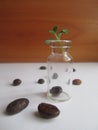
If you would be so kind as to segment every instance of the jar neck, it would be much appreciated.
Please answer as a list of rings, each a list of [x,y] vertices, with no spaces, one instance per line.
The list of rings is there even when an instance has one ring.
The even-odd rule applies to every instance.
[[[62,48],[64,47],[60,48],[55,47],[57,48],[55,48],[51,47],[51,53],[54,54],[64,54],[65,55],[69,53],[69,48]]]
[[[52,40],[50,44],[52,54],[62,54],[66,55],[69,51],[69,49],[71,46],[71,41],[69,40]]]

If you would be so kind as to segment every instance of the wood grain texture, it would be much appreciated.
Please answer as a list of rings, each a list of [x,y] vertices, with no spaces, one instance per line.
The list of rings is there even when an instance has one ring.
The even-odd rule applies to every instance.
[[[72,47],[70,51],[72,56],[74,57],[74,61],[80,62],[98,62],[98,0],[61,0],[60,1],[54,0],[35,0],[37,1],[31,0],[0,0],[0,62],[45,62],[50,52],[50,48],[46,45],[44,44],[44,40],[50,37],[48,30],[52,28],[55,25],[59,25],[61,29],[65,28],[69,29],[69,33],[70,34],[65,37],[62,38],[64,39],[68,39],[72,40]]]

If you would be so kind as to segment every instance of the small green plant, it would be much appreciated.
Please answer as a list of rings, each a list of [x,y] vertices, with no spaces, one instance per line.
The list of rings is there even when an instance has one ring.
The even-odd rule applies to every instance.
[[[54,26],[50,31],[49,29],[49,33],[52,34],[53,34],[54,38],[55,39],[51,39],[45,40],[45,42],[48,46],[51,42],[51,40],[61,40],[61,36],[64,34],[68,34],[68,29],[63,29],[60,31],[58,31],[59,27],[58,26]],[[62,42],[59,42],[59,44],[62,50],[63,55],[64,53],[64,49],[63,46],[62,48],[63,44]]]
[[[59,27],[58,26],[54,26],[50,31],[49,29],[49,33],[54,35],[54,39],[51,39],[45,40],[45,42],[47,45],[50,44],[51,40],[61,40],[61,36],[64,34],[68,34],[68,29],[63,29],[60,31],[58,31]]]

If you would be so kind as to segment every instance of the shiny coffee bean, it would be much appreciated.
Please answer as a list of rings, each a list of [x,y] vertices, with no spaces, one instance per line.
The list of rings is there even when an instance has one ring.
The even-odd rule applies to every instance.
[[[75,70],[77,69],[73,68],[73,72],[77,71]]]
[[[50,94],[51,92],[52,96],[57,96],[61,94],[63,90],[62,89],[60,86],[55,86],[50,89]]]
[[[79,85],[83,82],[79,79],[74,79],[72,82],[73,85]]]
[[[39,79],[38,82],[39,84],[43,84],[45,82],[44,79]]]
[[[13,79],[13,86],[17,86],[21,84],[23,82],[19,79],[15,79],[14,81]]]
[[[38,111],[42,117],[47,119],[56,117],[60,114],[60,110],[55,106],[51,104],[43,103],[42,103],[38,105]]]
[[[17,99],[13,101],[9,104],[8,105],[6,109],[7,114],[12,115],[13,115],[20,112],[28,106],[29,102],[30,101],[26,98],[21,98]]]
[[[41,66],[40,68],[41,70],[45,70],[46,68],[46,66]]]

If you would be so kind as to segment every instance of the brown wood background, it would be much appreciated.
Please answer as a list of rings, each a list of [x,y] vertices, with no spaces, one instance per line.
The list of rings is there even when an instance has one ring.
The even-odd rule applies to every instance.
[[[72,40],[72,47],[70,52],[73,57],[74,57],[74,61],[81,62],[79,61],[86,62],[98,62],[98,0],[58,0],[60,1],[54,0],[0,0],[0,62],[43,62],[47,60],[47,56],[49,55],[50,51],[49,47],[48,46],[44,44],[44,40],[50,37],[50,35],[47,30],[51,29],[54,25],[59,25],[61,29],[65,28],[69,29],[70,33],[63,39],[68,39]]]

